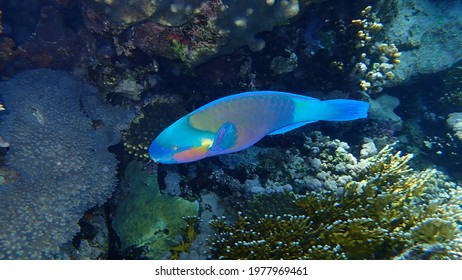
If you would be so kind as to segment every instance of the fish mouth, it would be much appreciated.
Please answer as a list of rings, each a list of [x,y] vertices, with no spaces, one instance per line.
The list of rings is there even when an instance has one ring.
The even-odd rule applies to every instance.
[[[156,163],[174,163],[173,154],[171,150],[161,145],[160,145],[155,141],[153,141],[150,146],[148,152],[151,159]]]

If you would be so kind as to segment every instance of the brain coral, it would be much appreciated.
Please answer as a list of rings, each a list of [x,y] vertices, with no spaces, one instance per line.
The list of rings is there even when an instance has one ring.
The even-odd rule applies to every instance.
[[[101,104],[97,106],[93,97],[95,90],[81,81],[77,81],[64,72],[43,69],[23,72],[7,82],[0,83],[0,96],[7,106],[7,111],[0,116],[0,133],[10,144],[10,148],[5,158],[5,164],[20,174],[16,181],[0,187],[0,259],[22,259],[53,258],[60,245],[69,240],[79,230],[78,221],[85,210],[103,203],[111,193],[115,185],[115,170],[117,162],[115,156],[107,151],[107,147],[118,142],[119,125],[128,115],[120,109]],[[98,129],[92,127],[92,121],[100,124]]]

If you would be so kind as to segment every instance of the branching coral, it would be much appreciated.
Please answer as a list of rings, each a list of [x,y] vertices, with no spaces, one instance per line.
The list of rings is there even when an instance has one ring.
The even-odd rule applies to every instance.
[[[240,213],[234,223],[228,223],[223,217],[210,222],[218,233],[210,242],[213,258],[232,259],[387,259],[398,257],[407,250],[407,258],[461,258],[461,233],[460,222],[462,201],[458,193],[461,187],[444,182],[445,178],[432,169],[419,172],[412,169],[408,164],[413,155],[402,156],[398,153],[392,154],[392,148],[387,146],[376,155],[361,161],[363,165],[362,171],[355,175],[350,182],[346,183],[340,195],[332,191],[314,192],[303,196],[289,195],[278,202],[292,208],[293,214],[273,215],[269,212],[249,215]],[[268,198],[260,196],[249,208],[260,205]],[[429,250],[419,250],[423,247],[431,246],[440,248],[433,254]],[[425,255],[415,255],[421,251],[425,251]]]
[[[385,83],[390,80],[394,79],[394,74],[392,70],[400,63],[399,59],[401,55],[395,44],[379,42],[375,36],[375,34],[381,31],[383,26],[376,14],[372,12],[372,7],[368,5],[361,13],[362,19],[353,20],[352,24],[358,28],[357,35],[357,43],[355,47],[360,53],[358,60],[354,68],[354,75],[359,81],[359,86],[363,91],[372,93],[381,92]]]

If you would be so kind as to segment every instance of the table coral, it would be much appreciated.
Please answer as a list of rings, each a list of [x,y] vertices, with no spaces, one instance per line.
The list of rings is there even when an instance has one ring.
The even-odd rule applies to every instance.
[[[108,152],[107,147],[115,144],[120,140],[119,129],[123,129],[127,114],[122,110],[100,102],[96,97],[95,89],[81,81],[76,80],[64,72],[44,69],[23,72],[10,80],[0,84],[0,94],[8,108],[8,113],[1,116],[0,134],[11,144],[5,158],[5,164],[19,174],[15,180],[11,180],[5,185],[0,185],[0,197],[3,202],[0,206],[0,259],[22,259],[53,258],[58,251],[60,245],[71,239],[79,229],[78,222],[84,212],[90,208],[104,203],[115,187],[116,161],[115,155]],[[98,129],[92,127],[91,122],[96,119],[101,121],[104,125]]]

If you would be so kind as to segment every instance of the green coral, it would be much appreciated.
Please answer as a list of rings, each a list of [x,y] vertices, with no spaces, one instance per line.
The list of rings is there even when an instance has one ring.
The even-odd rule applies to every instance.
[[[134,246],[137,247],[146,246],[148,250],[145,256],[150,259],[158,259],[165,258],[170,253],[170,249],[178,245],[184,232],[183,230],[188,224],[182,217],[197,215],[198,205],[197,201],[191,202],[180,197],[174,197],[161,194],[157,181],[157,175],[143,172],[141,163],[132,160],[128,165],[125,171],[125,177],[130,187],[130,193],[128,197],[120,202],[117,208],[113,226],[121,241],[122,251]]]
[[[462,202],[457,193],[460,187],[444,182],[445,178],[432,169],[419,172],[409,167],[408,163],[412,155],[402,156],[398,153],[392,154],[392,147],[385,147],[380,153],[362,161],[364,169],[353,177],[344,187],[340,195],[333,191],[315,192],[302,196],[293,194],[286,194],[280,197],[278,203],[286,209],[291,208],[291,214],[263,215],[257,216],[253,210],[246,214],[240,213],[233,223],[227,222],[225,218],[215,219],[211,224],[217,231],[216,236],[210,240],[212,257],[223,259],[381,259],[404,258],[459,259],[462,251],[460,218]],[[258,209],[268,201],[268,195],[259,195],[247,208]]]

